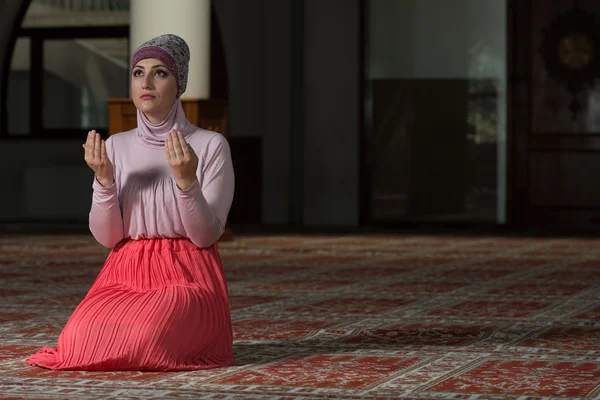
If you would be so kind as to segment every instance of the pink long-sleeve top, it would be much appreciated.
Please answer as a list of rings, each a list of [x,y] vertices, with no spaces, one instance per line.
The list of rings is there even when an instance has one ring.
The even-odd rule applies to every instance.
[[[112,248],[123,239],[178,238],[188,238],[200,248],[208,247],[215,243],[223,233],[234,194],[234,174],[229,147],[226,139],[221,134],[197,128],[186,120],[178,100],[167,121],[159,126],[153,125],[138,111],[138,128],[111,136],[106,142],[107,155],[114,167],[115,183],[109,187],[103,187],[94,178],[92,203],[89,221],[90,230],[98,242],[108,248]],[[179,190],[168,164],[164,143],[165,136],[173,127],[184,132],[186,140],[193,148],[199,159],[197,179],[188,190]]]

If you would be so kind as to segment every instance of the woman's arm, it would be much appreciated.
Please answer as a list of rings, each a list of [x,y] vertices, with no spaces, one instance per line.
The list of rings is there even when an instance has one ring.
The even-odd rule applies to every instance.
[[[210,141],[206,152],[202,169],[198,168],[196,173],[197,179],[184,191],[176,185],[176,197],[181,219],[187,235],[190,240],[199,247],[203,248],[208,247],[215,243],[223,233],[233,198],[235,182],[230,150],[227,140],[221,135],[215,135]]]
[[[113,176],[112,180],[105,177],[100,178],[95,173],[93,185],[93,192],[91,210],[89,216],[89,227],[92,234],[99,243],[108,248],[112,248],[123,239],[123,220],[118,198],[117,187]],[[110,136],[101,150],[103,160],[107,161],[114,166],[114,153]],[[103,180],[105,187],[98,180]],[[113,167],[110,171],[114,171]]]

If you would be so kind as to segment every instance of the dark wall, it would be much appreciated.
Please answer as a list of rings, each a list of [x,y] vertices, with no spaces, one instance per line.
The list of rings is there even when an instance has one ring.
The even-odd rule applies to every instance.
[[[7,97],[7,80],[6,78],[9,72],[10,66],[10,58],[12,54],[15,38],[14,33],[15,27],[19,25],[29,5],[30,0],[0,0],[0,131],[6,130],[6,106],[5,102]]]

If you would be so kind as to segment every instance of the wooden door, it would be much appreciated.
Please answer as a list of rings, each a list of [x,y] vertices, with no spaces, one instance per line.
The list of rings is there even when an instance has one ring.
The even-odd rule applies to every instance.
[[[595,82],[600,72],[600,25],[591,15],[600,12],[600,2],[579,0],[514,0],[509,7],[509,61],[510,65],[509,86],[512,100],[509,108],[511,161],[510,182],[510,218],[513,223],[533,227],[549,226],[556,227],[600,228],[600,186],[597,181],[600,176],[600,82]]]

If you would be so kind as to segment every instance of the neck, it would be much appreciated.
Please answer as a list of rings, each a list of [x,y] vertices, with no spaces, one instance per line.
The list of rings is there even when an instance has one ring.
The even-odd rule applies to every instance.
[[[167,114],[158,119],[156,114],[148,115],[142,112],[138,108],[137,113],[137,137],[146,145],[155,148],[164,148],[167,135],[173,129],[180,131],[186,136],[189,132],[189,121],[187,120],[179,100],[177,100]]]
[[[171,109],[170,109],[165,112],[163,112],[159,114],[152,114],[144,113],[144,115],[152,125],[159,125],[163,122],[164,122],[168,115]]]

